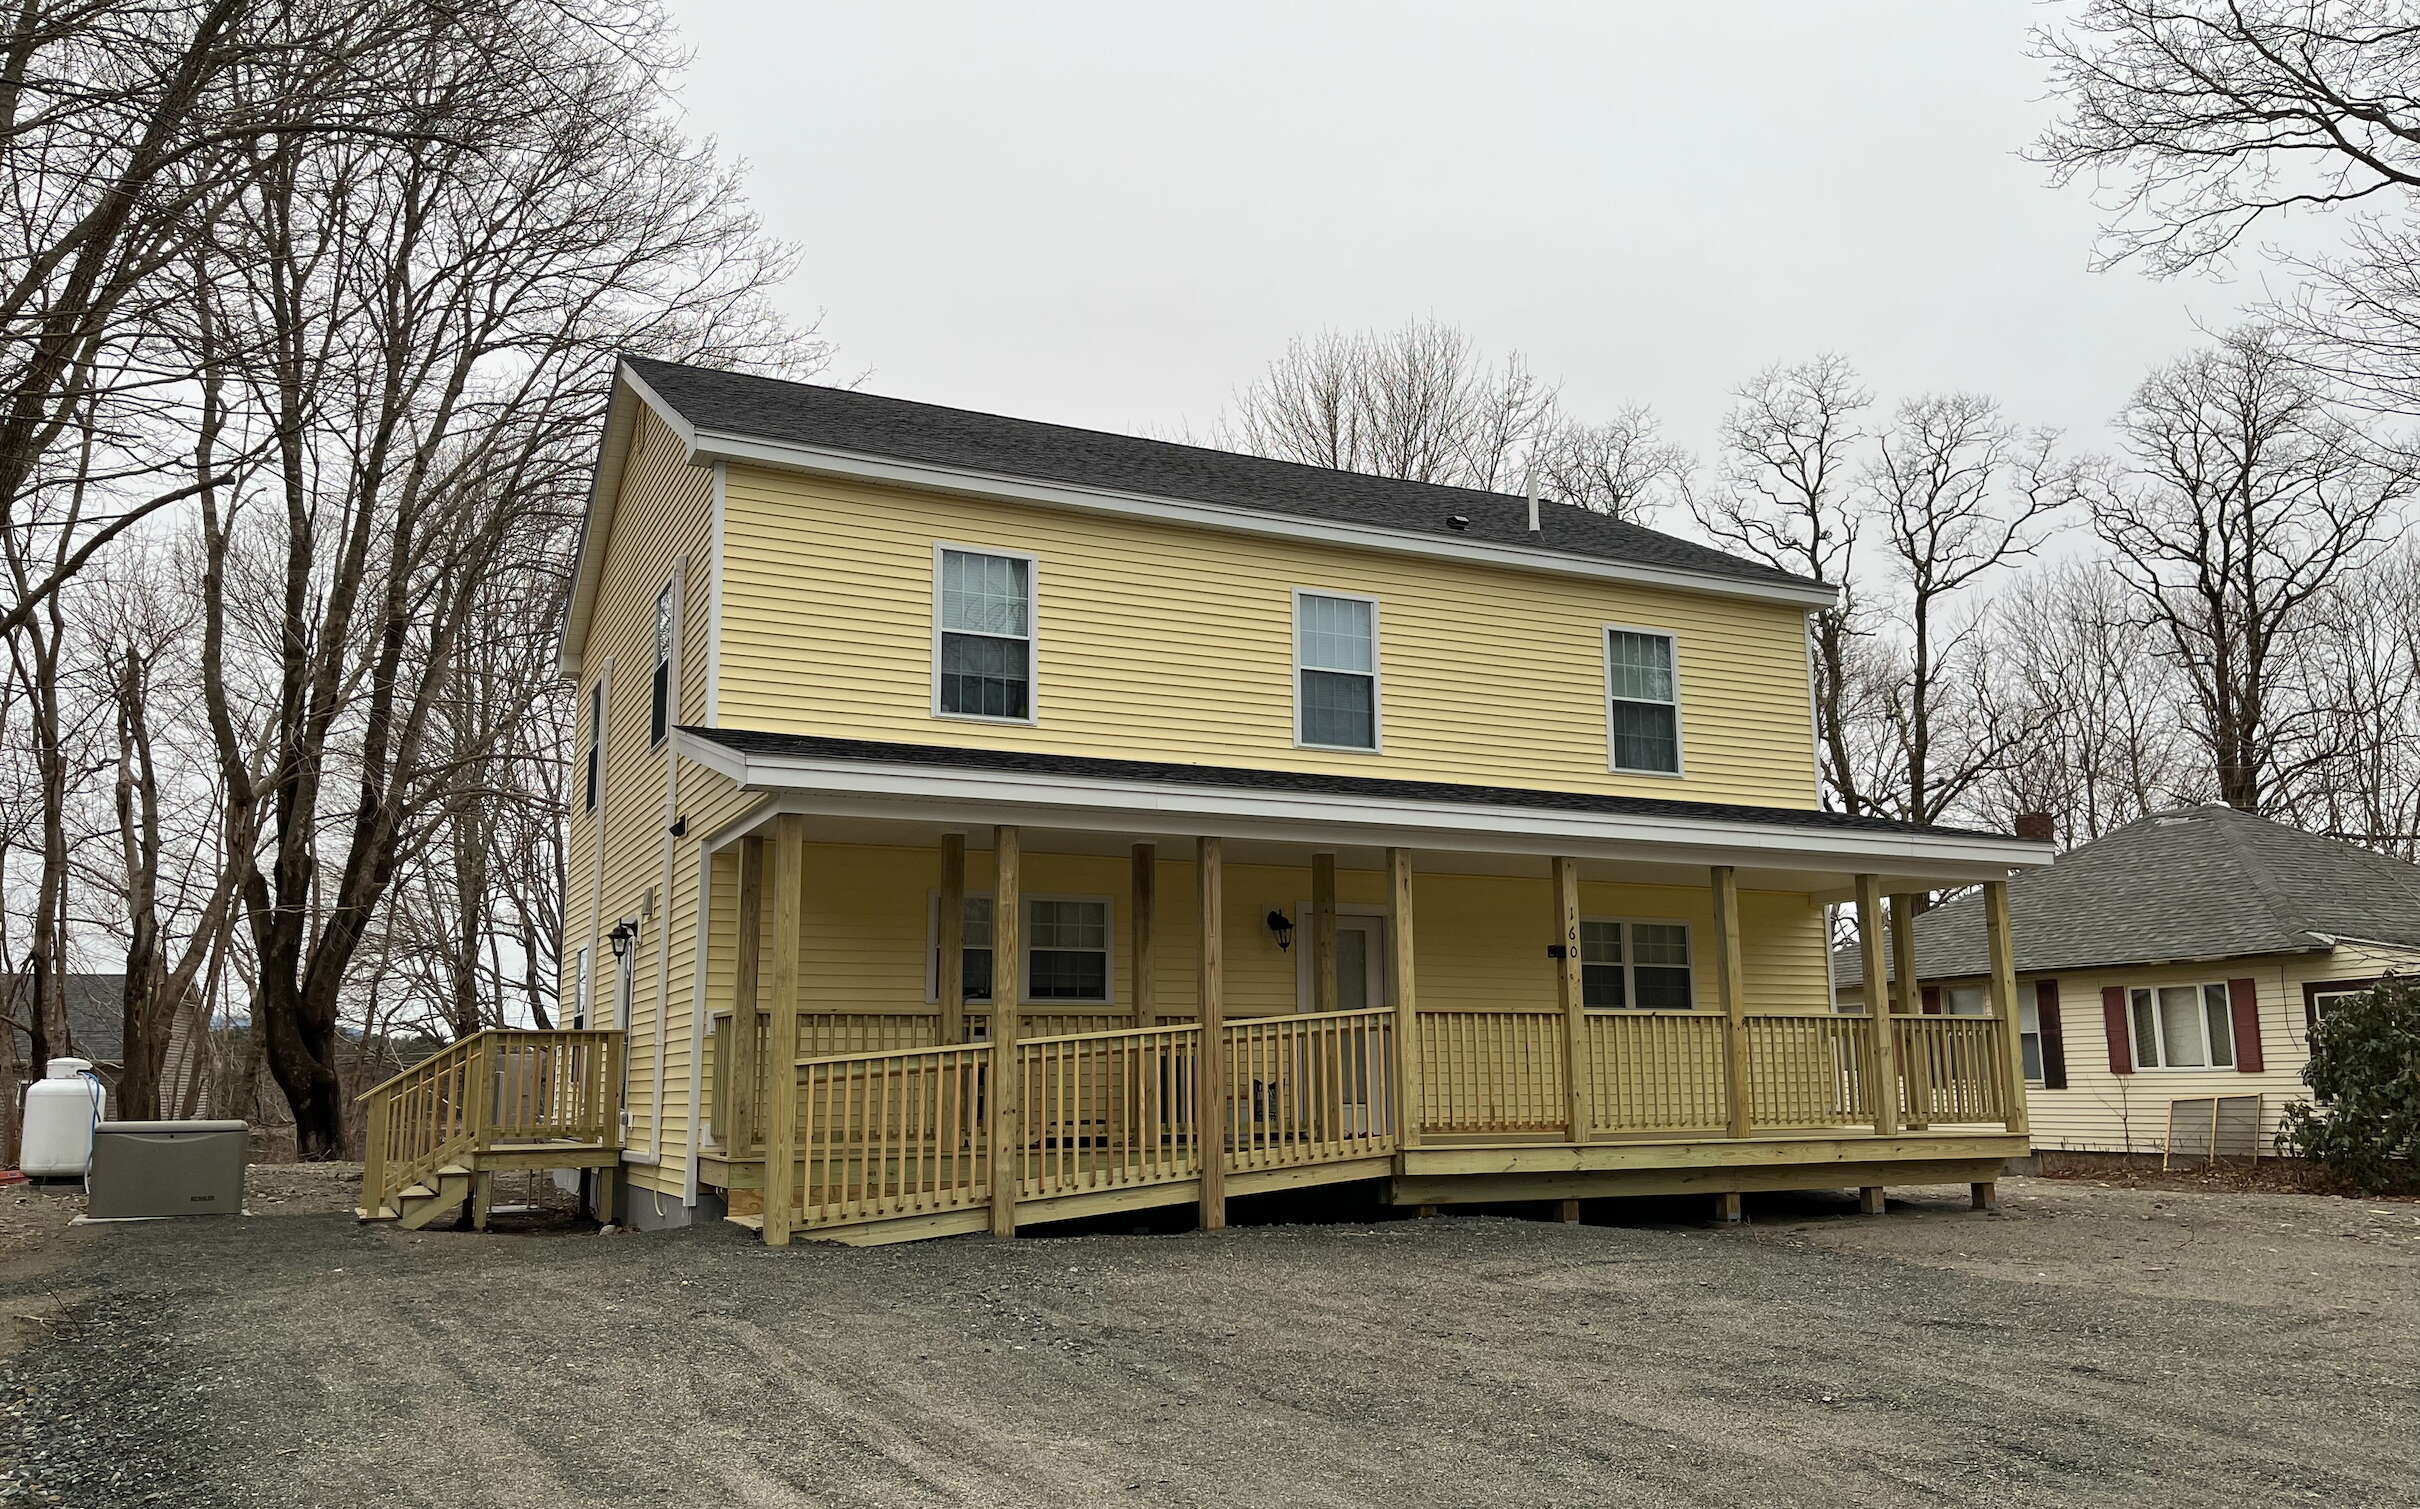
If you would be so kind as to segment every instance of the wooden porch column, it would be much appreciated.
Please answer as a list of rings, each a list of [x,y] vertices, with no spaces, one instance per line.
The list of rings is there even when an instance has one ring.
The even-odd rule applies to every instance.
[[[768,1045],[770,1095],[765,1112],[762,1237],[768,1245],[787,1245],[793,1229],[799,1107],[797,1076],[803,913],[805,818],[786,813],[774,819],[772,846],[772,944],[769,977],[772,1013]]]
[[[1157,862],[1155,844],[1139,843],[1132,846],[1130,914],[1131,942],[1131,1025],[1137,1028],[1157,1026],[1156,987],[1156,963],[1154,950]]]
[[[1578,859],[1558,856],[1551,862],[1556,934],[1558,938],[1558,1000],[1563,1016],[1567,1099],[1567,1139],[1575,1144],[1588,1142],[1591,1131],[1591,1068],[1585,1007],[1581,928],[1582,915]]]
[[[1226,1224],[1224,1180],[1228,1123],[1227,1067],[1223,1035],[1223,841],[1213,836],[1197,839],[1197,880],[1201,939],[1199,973],[1196,1139],[1199,1162],[1199,1226],[1205,1230],[1220,1230]]]
[[[1715,969],[1718,997],[1725,1015],[1724,1070],[1728,1136],[1743,1139],[1750,1134],[1751,1091],[1749,1080],[1749,1048],[1744,1001],[1744,954],[1735,867],[1724,865],[1710,867],[1716,950]]]
[[[991,1230],[995,1236],[1013,1237],[1016,1227],[1015,1211],[1024,1160],[1021,1109],[1023,1078],[1017,1051],[1021,1028],[1021,835],[1018,827],[1003,825],[993,829],[995,875],[992,909],[992,970],[987,1111],[987,1139],[991,1163]]]
[[[2016,971],[2006,880],[1985,881],[1983,888],[1990,970],[1989,989],[1992,1010],[1999,1020],[2006,1074],[2006,1130],[2021,1135],[2029,1131],[2029,1112],[2022,1052],[2020,1011],[2016,989]]]
[[[1330,852],[1317,852],[1312,856],[1311,873],[1312,893],[1311,944],[1312,1011],[1319,1013],[1337,1011],[1339,999],[1336,894],[1336,856]]]
[[[939,957],[936,980],[939,1015],[936,1037],[939,1045],[961,1044],[966,1038],[963,958],[966,885],[966,836],[952,831],[942,835],[938,928]]]
[[[1866,1061],[1866,1079],[1876,1135],[1889,1136],[1898,1130],[1896,1053],[1889,1001],[1886,961],[1886,929],[1880,877],[1868,873],[1855,876],[1860,948],[1870,1020]]]
[[[736,943],[728,1103],[731,1125],[720,1130],[726,1150],[739,1157],[758,1145],[764,1108],[759,1102],[764,1078],[758,1031],[763,1016],[760,987],[763,951],[765,840],[751,836],[741,841],[738,858],[739,876],[736,898]]]
[[[1407,1148],[1420,1143],[1421,1110],[1420,1055],[1414,961],[1413,871],[1410,850],[1389,847],[1386,857],[1390,880],[1392,967],[1398,1143]]]
[[[1888,898],[1893,982],[1890,996],[1899,1015],[1922,1016],[1923,998],[1915,963],[1915,922],[1917,897],[1901,893]],[[1931,1038],[1918,1036],[1916,1052],[1900,1068],[1907,1082],[1909,1108],[1905,1123],[1908,1129],[1928,1128],[1932,1096]]]

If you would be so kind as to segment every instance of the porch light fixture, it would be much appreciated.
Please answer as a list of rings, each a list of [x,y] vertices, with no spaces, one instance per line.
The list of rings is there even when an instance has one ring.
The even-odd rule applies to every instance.
[[[608,938],[612,953],[617,962],[625,959],[629,952],[631,944],[637,933],[637,927],[628,920],[621,920],[609,931]]]
[[[1281,951],[1289,949],[1295,923],[1281,910],[1272,908],[1268,913],[1265,920]]]

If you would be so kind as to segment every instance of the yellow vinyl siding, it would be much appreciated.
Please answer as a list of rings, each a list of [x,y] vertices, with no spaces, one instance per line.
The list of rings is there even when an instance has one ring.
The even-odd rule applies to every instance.
[[[2068,1075],[2066,1090],[2030,1089],[2028,1100],[2035,1146],[2048,1149],[2135,1152],[2164,1151],[2171,1100],[2216,1095],[2261,1095],[2261,1154],[2271,1154],[2285,1104],[2308,1097],[2300,1076],[2309,1054],[2303,990],[2306,981],[2360,978],[2420,967],[2420,952],[2345,943],[2328,952],[2057,974]],[[2227,981],[2246,977],[2256,981],[2264,1068],[2258,1074],[2229,1069],[2138,1069],[2123,1076],[2110,1072],[2102,999],[2103,987],[2130,988]],[[2035,976],[2025,977],[2022,998],[2032,1000]]]
[[[939,882],[939,858],[932,849],[811,843],[807,849],[801,1009],[815,1013],[924,1015],[933,1009],[927,993],[931,909]],[[1556,967],[1545,953],[1555,934],[1545,879],[1424,873],[1417,881],[1414,929],[1420,1008],[1441,1011],[1550,1011],[1556,1008]],[[1237,1017],[1297,1011],[1298,954],[1308,947],[1308,868],[1230,864],[1225,895],[1227,1010]],[[1826,1010],[1822,907],[1803,894],[1750,892],[1743,897],[1747,1003],[1752,1011]],[[1111,902],[1113,1002],[1108,1007],[1036,1002],[1028,1012],[1085,1016],[1129,1009],[1132,1001],[1128,866],[1122,857],[1027,852],[1022,882],[1026,894],[1102,896]],[[1196,999],[1200,933],[1192,863],[1163,859],[1159,867],[1155,938],[1155,1000],[1159,1015],[1189,1019]],[[1706,953],[1711,946],[1710,892],[1679,887],[1588,884],[1582,892],[1587,914],[1677,920],[1693,924],[1694,977],[1699,1008],[1717,1010]],[[1340,905],[1376,905],[1384,898],[1384,876],[1374,871],[1341,870],[1337,881]],[[1280,950],[1264,919],[1275,908],[1298,922],[1293,950]],[[990,890],[990,856],[969,854],[969,889]],[[711,997],[718,1011],[730,997],[726,983]],[[853,1051],[853,1041],[825,1051]]]
[[[1815,796],[1801,608],[862,485],[735,465],[728,470],[719,720],[724,726],[864,738],[1811,807]],[[1037,720],[1028,726],[937,718],[932,711],[934,549],[940,543],[1036,555]],[[1378,598],[1384,754],[1323,751],[1294,746],[1294,588],[1365,594]],[[1609,623],[1675,634],[1685,776],[1622,774],[1608,770],[1604,628]]]

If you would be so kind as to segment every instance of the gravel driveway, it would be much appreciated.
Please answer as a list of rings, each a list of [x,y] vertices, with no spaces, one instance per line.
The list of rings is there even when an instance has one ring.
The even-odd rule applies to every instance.
[[[762,1249],[733,1227],[654,1235],[405,1233],[353,1224],[343,1184],[288,1172],[252,1218],[54,1230],[0,1245],[0,1306],[22,1329],[0,1372],[0,1502],[117,1506],[694,1505],[2223,1505],[2420,1504],[2420,1208],[2287,1195],[2218,1197],[2011,1180],[2003,1215],[1970,1215],[1958,1189],[1860,1219],[1846,1198],[1753,1198],[1747,1230],[1690,1227],[1691,1207],[1626,1209],[1577,1227],[1497,1216],[1239,1228],[1220,1234],[954,1240],[881,1249]]]

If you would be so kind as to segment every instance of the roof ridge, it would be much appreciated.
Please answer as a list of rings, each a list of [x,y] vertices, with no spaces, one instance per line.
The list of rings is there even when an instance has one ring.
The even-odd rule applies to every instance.
[[[1353,478],[1396,486],[1418,487],[1443,495],[1510,507],[1526,507],[1526,495],[1368,472],[1159,437],[937,403],[854,388],[622,352],[616,356],[623,363],[707,374],[788,388],[806,389],[934,413],[959,415],[1199,454],[1226,462],[1241,461],[1287,469],[1312,476]],[[1585,516],[1619,528],[1706,553],[1778,581],[1825,586],[1832,585],[1630,519],[1607,514],[1567,500],[1540,496],[1540,506],[1570,516]]]

